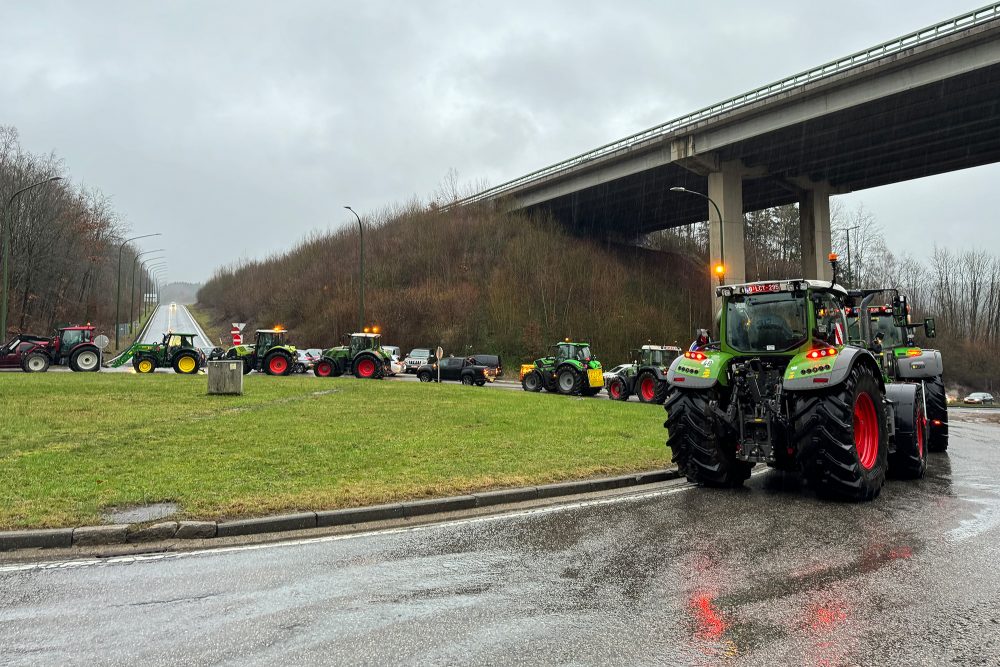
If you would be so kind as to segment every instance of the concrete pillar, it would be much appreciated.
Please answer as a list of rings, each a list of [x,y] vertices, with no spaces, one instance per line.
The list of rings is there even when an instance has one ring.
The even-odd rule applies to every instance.
[[[801,254],[803,278],[809,279],[832,280],[832,269],[827,258],[832,251],[829,201],[830,189],[826,184],[816,183],[806,190],[800,201],[800,222]]]
[[[714,271],[714,266],[721,256],[726,269],[725,283],[729,284],[745,282],[746,272],[742,186],[742,167],[739,162],[724,162],[719,164],[719,170],[708,173],[708,196],[719,208],[719,212],[709,203],[709,225],[710,271]],[[718,283],[718,277],[712,273],[712,296]],[[721,236],[718,213],[722,216]],[[724,243],[724,247],[720,253],[720,243]]]

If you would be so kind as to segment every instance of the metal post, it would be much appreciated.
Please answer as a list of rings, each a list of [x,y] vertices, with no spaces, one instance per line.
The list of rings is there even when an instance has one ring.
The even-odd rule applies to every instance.
[[[358,331],[364,331],[365,321],[364,290],[365,277],[364,274],[364,255],[363,226],[359,215],[349,206],[343,207],[351,212],[356,216],[359,227],[360,247],[360,287],[359,310],[359,322]]]
[[[156,272],[154,269],[159,269],[166,266],[166,262],[157,262],[145,266],[146,288],[145,290],[140,289],[142,300],[142,311],[143,316],[149,310],[149,306],[146,293],[154,281],[154,279]],[[142,280],[140,278],[140,288],[142,284]],[[142,315],[140,315],[141,320]]]
[[[132,334],[134,329],[133,325],[134,321],[133,314],[135,311],[135,271],[139,258],[153,252],[163,252],[165,249],[156,249],[137,253],[134,259],[130,283],[131,303],[129,313],[129,333]]]
[[[139,239],[162,235],[160,233],[154,233],[130,238],[123,241],[120,246],[119,251],[118,265],[116,281],[116,303],[115,326],[115,349],[117,350],[119,346],[120,301],[121,295],[121,270],[122,254],[124,247],[130,242]]]
[[[849,278],[849,287],[856,287],[855,280],[852,269],[851,250],[850,231],[861,228],[860,224],[855,226],[846,228],[847,254],[847,271]]]
[[[14,192],[9,199],[4,216],[6,221],[3,232],[2,249],[2,302],[0,302],[0,341],[6,341],[7,329],[9,278],[8,270],[9,250],[12,222],[12,208],[14,200],[23,192],[47,183],[62,180],[62,176],[56,176],[32,184]]]
[[[722,267],[722,272],[717,272],[713,266],[711,270],[717,273],[720,285],[724,283],[725,269],[724,238],[724,224],[721,212],[715,201],[707,195],[678,186],[670,187],[670,192],[682,192],[698,196],[707,200],[714,208],[720,224],[720,260],[717,266]],[[711,248],[709,248],[709,254],[711,254]]]

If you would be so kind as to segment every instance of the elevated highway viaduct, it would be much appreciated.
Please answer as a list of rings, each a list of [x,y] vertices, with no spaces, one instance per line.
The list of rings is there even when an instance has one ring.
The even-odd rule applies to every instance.
[[[625,240],[650,232],[709,220],[712,263],[722,258],[729,283],[745,280],[743,213],[780,205],[799,203],[804,277],[830,278],[827,256],[831,249],[830,196],[1000,161],[1000,3],[996,3],[795,75],[531,173],[468,198],[464,202],[492,201],[510,210],[545,210],[578,232]],[[718,214],[704,198],[669,190],[678,186],[706,195],[718,205]]]

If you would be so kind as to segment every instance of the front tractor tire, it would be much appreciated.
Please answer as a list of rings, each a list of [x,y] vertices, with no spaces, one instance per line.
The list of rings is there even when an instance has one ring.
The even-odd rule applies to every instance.
[[[178,374],[196,374],[199,369],[198,357],[192,352],[181,352],[175,356],[172,365],[174,372]]]
[[[31,352],[22,359],[21,366],[23,371],[28,373],[43,372],[47,371],[50,365],[50,360],[48,356],[40,352]]]
[[[848,501],[870,501],[878,496],[884,483],[888,467],[888,445],[883,394],[873,371],[863,364],[857,364],[840,385],[826,391],[800,394],[793,397],[792,417],[793,431],[792,438],[795,443],[804,477],[820,496]]]
[[[100,352],[95,348],[85,347],[74,352],[71,356],[69,362],[70,368],[76,372],[95,372],[100,370]]]
[[[615,376],[609,380],[607,387],[607,392],[610,399],[620,401],[627,401],[629,397],[628,387],[626,381],[621,376]]]
[[[354,375],[360,379],[378,379],[382,377],[382,370],[381,365],[375,357],[369,354],[364,354],[354,362]]]
[[[333,359],[323,358],[315,364],[313,371],[316,377],[336,377],[341,376],[342,372],[337,361]]]
[[[146,374],[154,372],[157,366],[156,362],[153,358],[146,356],[136,358],[133,362],[133,366],[137,373]]]
[[[556,382],[558,393],[565,395],[580,395],[583,384],[583,375],[575,369],[571,367],[564,367],[558,371],[556,378]]]
[[[524,391],[533,392],[540,392],[545,383],[541,373],[537,370],[531,370],[522,377],[522,387]]]
[[[293,361],[289,355],[282,351],[275,351],[265,357],[264,362],[264,370],[268,375],[277,376],[286,376],[291,373],[293,366]]]
[[[930,452],[945,452],[948,448],[948,408],[944,385],[940,375],[924,383],[924,388],[927,407],[926,417],[929,425],[929,434],[927,447]]]
[[[663,404],[665,400],[668,386],[666,382],[659,381],[653,372],[647,371],[640,374],[636,379],[635,390],[640,402],[645,403],[652,403]]]
[[[668,430],[667,446],[671,448],[673,461],[678,465],[678,469],[690,482],[713,487],[739,487],[749,478],[752,464],[736,459],[736,441],[721,436],[716,419],[711,409],[712,403],[720,401],[720,393],[717,389],[699,390],[688,390],[672,387],[668,393],[665,403],[667,418],[665,425]]]

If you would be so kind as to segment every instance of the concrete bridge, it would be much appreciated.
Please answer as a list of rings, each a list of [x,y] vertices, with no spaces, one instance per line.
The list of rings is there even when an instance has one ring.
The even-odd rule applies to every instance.
[[[718,262],[722,232],[727,283],[745,280],[743,212],[799,202],[804,277],[830,278],[827,256],[831,249],[829,196],[1000,161],[1000,3],[995,3],[787,78],[603,146],[476,194],[463,202],[494,201],[509,209],[547,210],[560,221],[582,232],[631,239],[647,232],[709,220],[712,261]],[[703,198],[669,190],[676,185],[708,196],[718,205],[718,212]]]

